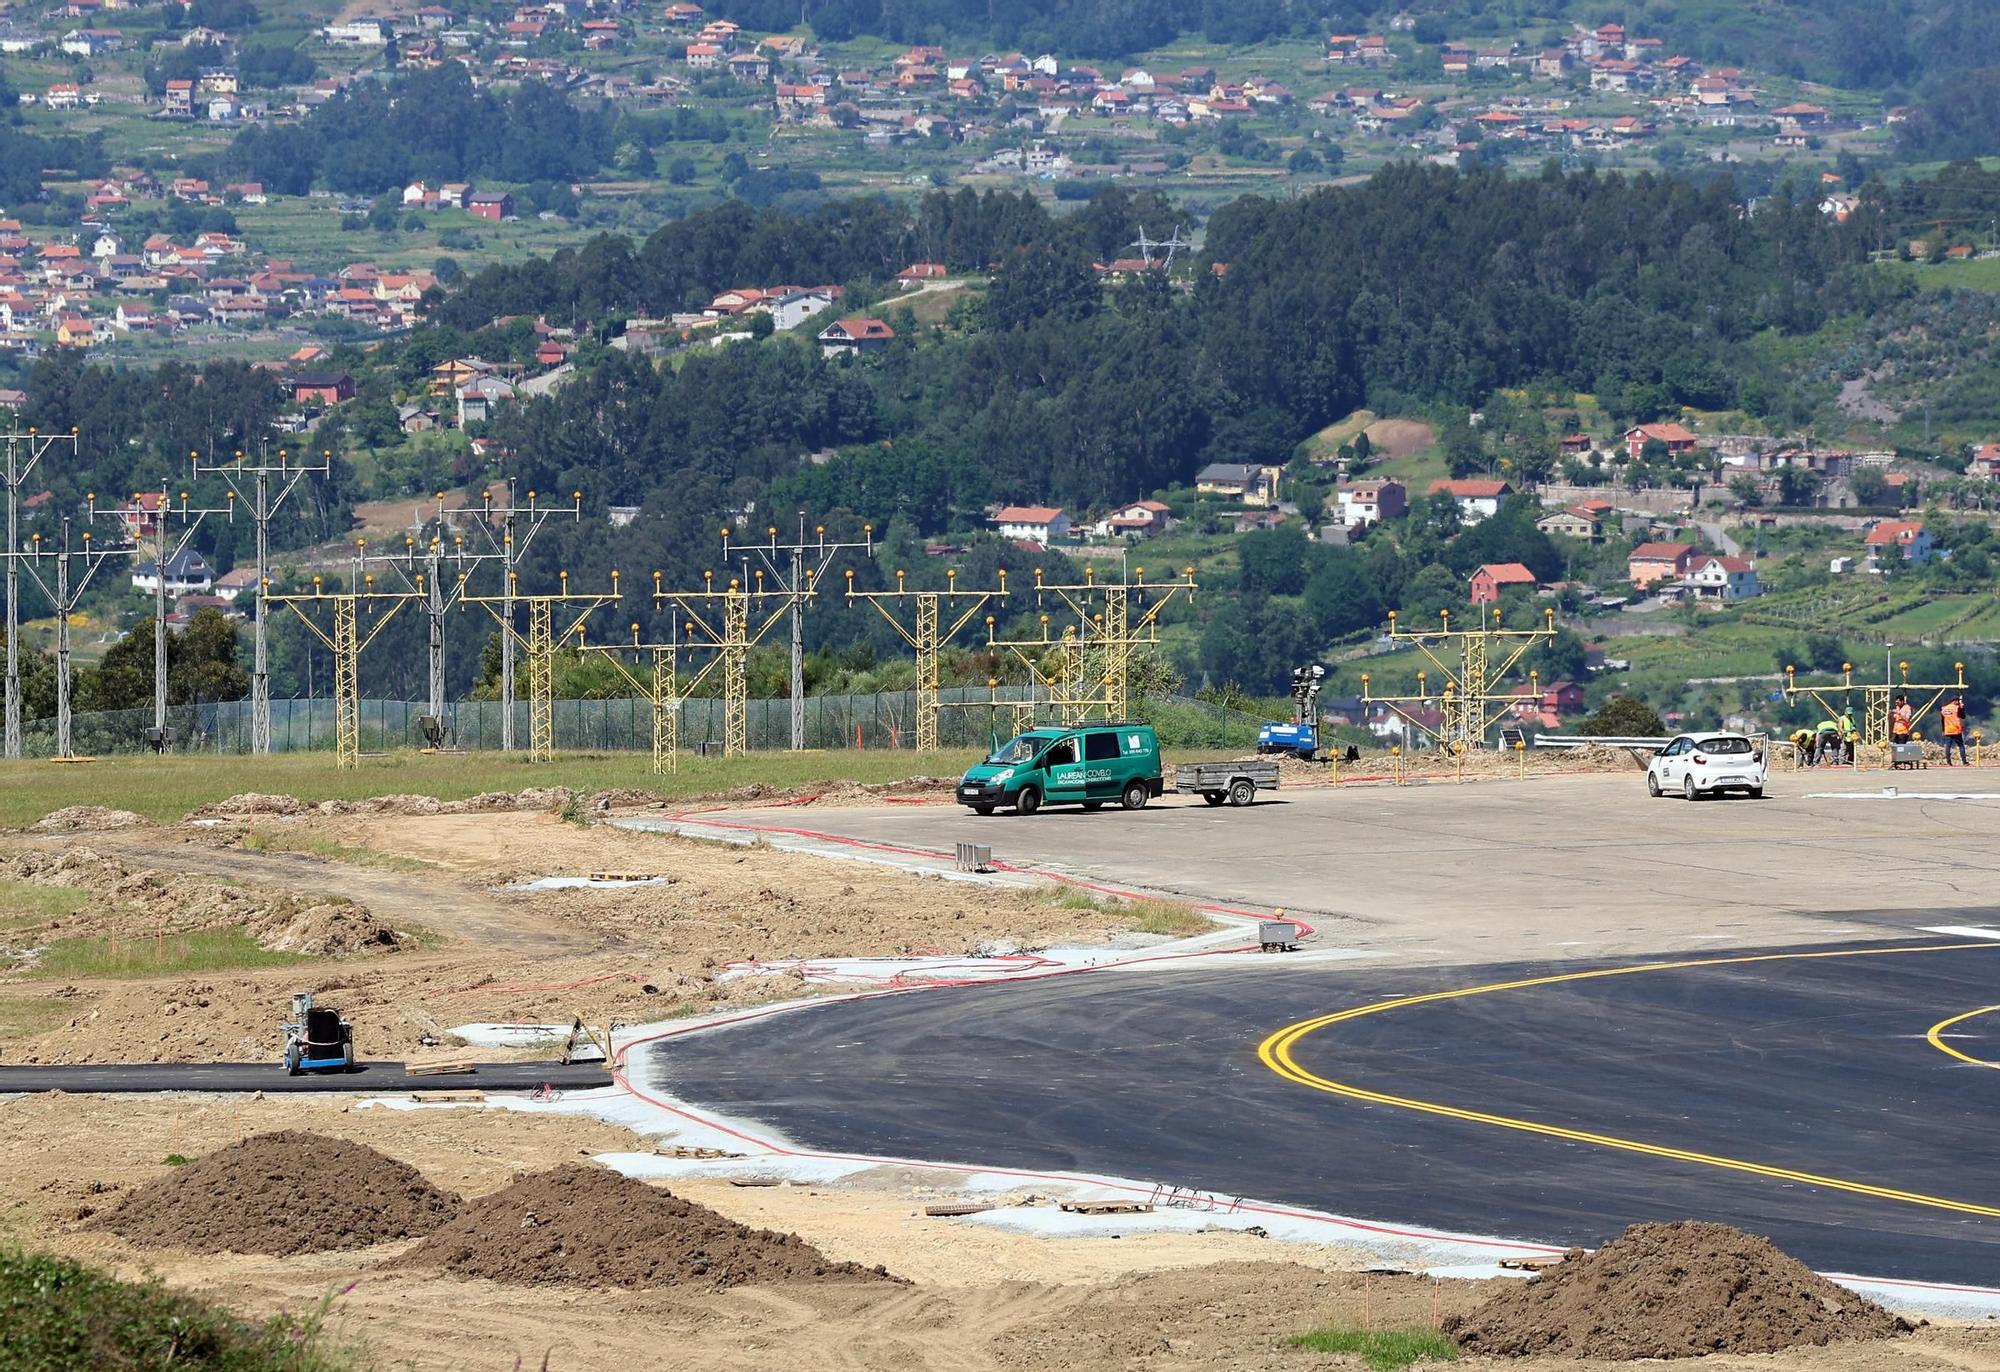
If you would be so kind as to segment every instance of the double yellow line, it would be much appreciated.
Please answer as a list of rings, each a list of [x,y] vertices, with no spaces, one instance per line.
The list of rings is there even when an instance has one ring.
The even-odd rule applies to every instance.
[[[1918,954],[1983,949],[2000,951],[2000,943],[1956,943],[1911,947],[1749,955],[1651,963],[1493,983],[1382,1001],[1290,1024],[1270,1035],[1259,1045],[1258,1057],[1268,1068],[1291,1082],[1345,1098],[1515,1131],[1969,1215],[2000,1218],[1998,1208],[1711,1154],[1374,1091],[1321,1076],[1299,1065],[1293,1053],[1304,1038],[1331,1026],[1404,1008],[1495,993],[1645,973],[1778,962]],[[1979,1062],[1945,1045],[1938,1036],[1950,1025],[1987,1011],[1974,1011],[1937,1024],[1928,1035],[1931,1044],[1968,1062]]]

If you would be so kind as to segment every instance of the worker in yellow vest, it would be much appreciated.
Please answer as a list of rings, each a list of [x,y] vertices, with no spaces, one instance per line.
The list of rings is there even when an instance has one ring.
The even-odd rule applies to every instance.
[[[1855,717],[1853,707],[1849,705],[1844,712],[1840,721],[1840,735],[1842,750],[1842,760],[1845,765],[1852,766],[1855,761],[1856,746],[1859,739],[1859,729]]]
[[[1955,747],[1961,764],[1969,765],[1964,736],[1965,732],[1965,699],[1960,695],[1945,703],[1940,712],[1944,746],[1944,757],[1946,765],[1953,765],[1952,756]]]

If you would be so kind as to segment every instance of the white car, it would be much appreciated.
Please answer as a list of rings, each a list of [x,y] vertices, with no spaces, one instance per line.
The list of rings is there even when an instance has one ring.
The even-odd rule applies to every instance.
[[[1768,774],[1768,757],[1757,741],[1737,733],[1701,733],[1676,736],[1652,759],[1647,768],[1647,789],[1653,798],[1671,792],[1692,800],[1737,790],[1753,798],[1762,798]]]

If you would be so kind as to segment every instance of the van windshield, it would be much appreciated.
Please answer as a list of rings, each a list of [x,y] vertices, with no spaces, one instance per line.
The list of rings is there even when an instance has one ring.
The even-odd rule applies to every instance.
[[[1050,742],[1052,736],[1027,733],[1016,737],[997,749],[987,758],[987,762],[997,764],[1019,764],[1032,761],[1041,749]]]

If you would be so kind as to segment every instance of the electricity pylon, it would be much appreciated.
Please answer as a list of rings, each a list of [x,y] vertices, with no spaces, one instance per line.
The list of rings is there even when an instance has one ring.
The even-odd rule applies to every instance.
[[[551,760],[554,750],[554,671],[557,652],[572,636],[581,640],[585,620],[598,608],[620,602],[619,572],[612,570],[610,592],[570,592],[568,571],[559,572],[560,592],[529,595],[519,593],[516,573],[510,566],[503,594],[478,597],[460,588],[459,602],[484,608],[500,627],[504,654],[516,642],[528,655],[530,707],[530,760],[538,763]],[[516,606],[525,604],[528,611],[528,631],[523,635],[511,621]],[[562,607],[566,616],[559,631],[557,627],[557,607]],[[511,702],[505,707],[511,716]]]
[[[896,571],[896,590],[855,591],[853,570],[846,571],[848,602],[866,601],[916,652],[916,752],[933,753],[939,750],[940,649],[966,627],[993,598],[1006,598],[1006,571],[1000,569],[998,590],[961,591],[956,588],[956,569],[947,571],[948,590],[907,590],[904,570]],[[913,601],[915,629],[905,627],[901,619],[889,609],[889,602]],[[941,612],[947,602],[959,613],[947,620]]]
[[[702,668],[684,681],[679,677],[679,655],[684,647],[701,647],[680,642],[678,621],[671,623],[668,643],[642,643],[640,624],[631,624],[631,642],[594,645],[579,643],[579,653],[601,653],[651,707],[653,763],[655,775],[677,771],[679,748],[679,727],[682,702],[716,670],[722,657],[713,655]],[[644,680],[621,659],[625,653],[646,654],[650,660],[650,674]],[[662,574],[655,572],[656,587]]]
[[[506,505],[495,506],[490,488],[482,493],[481,519],[475,523],[487,546],[485,556],[497,557],[502,565],[502,593],[489,599],[500,608],[488,610],[501,624],[501,658],[502,750],[515,750],[516,644],[523,639],[517,628],[516,603],[517,567],[542,527],[553,514],[568,514],[581,521],[581,491],[574,491],[572,508],[539,505],[537,491],[528,491],[526,506],[516,504],[510,479]],[[433,619],[433,627],[438,631],[441,654],[441,621]]]
[[[365,549],[358,543],[346,591],[328,590],[321,574],[311,576],[311,593],[265,594],[266,603],[290,607],[307,629],[330,651],[333,660],[337,768],[359,766],[359,702],[358,669],[360,656],[404,606],[422,597],[420,592],[376,589],[374,575],[365,571]],[[323,606],[332,610],[331,630],[320,627],[313,612]],[[385,605],[363,632],[360,620],[361,609],[374,610],[377,601]]]
[[[1191,600],[1198,587],[1190,565],[1171,581],[1147,583],[1143,566],[1133,568],[1131,580],[1097,581],[1094,567],[1086,566],[1083,583],[1049,583],[1040,567],[1034,572],[1037,606],[1054,602],[1074,615],[1074,621],[1056,632],[1051,614],[1038,615],[1039,639],[998,639],[995,618],[988,615],[989,646],[1009,650],[1029,669],[1033,684],[1043,688],[1063,724],[1100,714],[1107,720],[1125,719],[1128,710],[1130,662],[1137,647],[1157,645],[1160,613],[1182,592]],[[1054,671],[1045,665],[1053,653]]]
[[[167,486],[163,483],[160,489],[160,505],[155,517],[154,565],[154,719],[152,742],[157,751],[165,751],[172,742],[167,723],[167,602],[166,585],[170,567],[187,550],[203,520],[210,514],[223,515],[233,523],[236,497],[233,490],[227,492],[226,507],[192,507],[188,491],[180,492],[178,509],[171,507],[167,499]],[[183,527],[178,537],[169,544],[167,524],[170,513],[183,521]]]
[[[1786,665],[1785,694],[1789,705],[1802,696],[1812,699],[1830,719],[1838,721],[1856,691],[1862,692],[1864,705],[1862,742],[1884,748],[1890,741],[1894,697],[1903,695],[1911,706],[1913,722],[1919,722],[1940,704],[1947,694],[1962,693],[1966,688],[1964,662],[1954,662],[1956,680],[1952,683],[1925,683],[1908,681],[1909,663],[1905,660],[1896,663],[1893,672],[1885,657],[1885,680],[1881,683],[1855,683],[1852,663],[1842,663],[1842,680],[1837,683],[1797,683],[1794,665]],[[1837,709],[1831,698],[1840,696],[1840,705]]]
[[[1394,611],[1389,612],[1391,641],[1412,646],[1436,667],[1442,688],[1433,693],[1428,672],[1418,671],[1416,695],[1378,696],[1370,693],[1370,674],[1361,674],[1363,702],[1386,704],[1405,720],[1435,735],[1443,744],[1482,747],[1492,722],[1506,708],[1518,703],[1519,697],[1500,688],[1523,657],[1534,645],[1554,639],[1554,608],[1544,608],[1544,626],[1530,629],[1503,628],[1500,609],[1494,608],[1491,628],[1480,621],[1474,629],[1452,629],[1450,610],[1440,610],[1440,628],[1403,630]],[[1435,730],[1410,714],[1406,706],[1435,704],[1443,717]]]
[[[233,498],[245,501],[256,526],[256,613],[253,629],[251,751],[258,756],[270,753],[271,713],[265,594],[270,584],[269,551],[269,526],[275,513],[308,475],[329,475],[331,468],[331,450],[324,450],[316,464],[305,454],[295,463],[287,449],[280,449],[274,466],[265,455],[250,463],[239,449],[230,463],[203,465],[199,452],[189,453],[194,476],[219,475],[227,482]]]
[[[787,595],[790,626],[790,747],[796,751],[805,748],[805,705],[803,661],[803,608],[808,596],[801,593],[815,586],[841,552],[859,548],[873,557],[872,524],[864,524],[864,542],[827,542],[825,525],[815,526],[815,541],[807,542],[805,513],[799,512],[799,542],[779,545],[777,526],[767,526],[767,543],[746,545],[754,552],[780,594]],[[722,531],[725,562],[728,556],[730,531],[726,525]]]
[[[57,669],[55,762],[88,761],[72,753],[72,670],[69,632],[71,619],[99,566],[117,550],[95,544],[88,528],[81,535],[81,550],[71,551],[71,519],[66,515],[62,520],[60,548],[44,548],[40,534],[33,535],[31,551],[26,554],[28,572],[54,610],[57,627]],[[44,560],[53,561],[53,583],[43,576],[39,565]],[[81,563],[81,574],[72,578],[72,557]],[[93,499],[89,508],[93,518],[98,512]]]
[[[5,546],[5,608],[4,757],[17,760],[21,755],[21,685],[19,660],[18,561],[22,552],[19,542],[18,519],[20,491],[49,449],[65,442],[70,445],[73,463],[79,448],[78,430],[73,427],[68,434],[43,434],[33,427],[24,432],[11,432],[0,436],[5,446],[5,465],[0,475],[5,484],[7,530]]]

